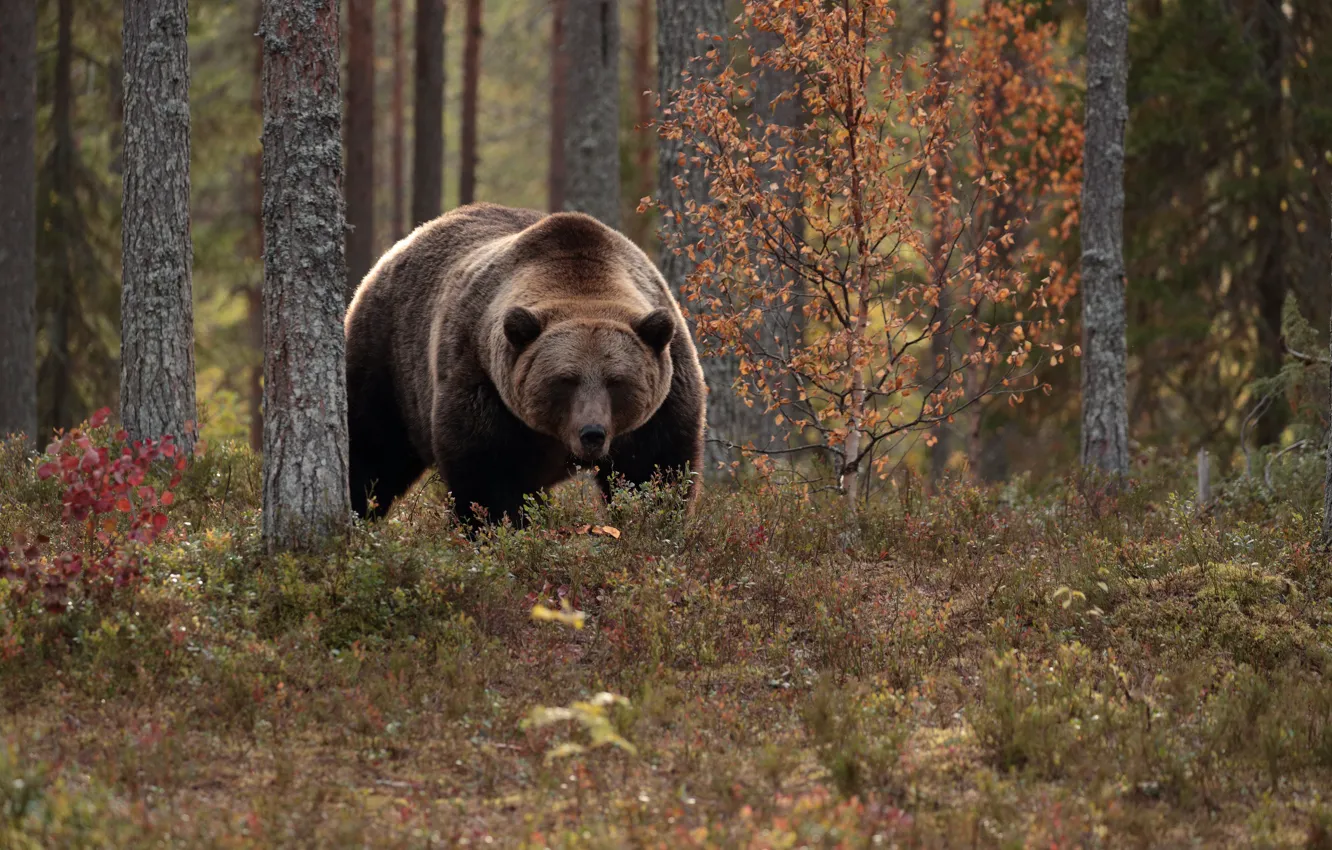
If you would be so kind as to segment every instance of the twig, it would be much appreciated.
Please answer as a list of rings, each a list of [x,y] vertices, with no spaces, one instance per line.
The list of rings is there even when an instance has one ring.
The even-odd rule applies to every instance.
[[[1295,359],[1308,364],[1313,364],[1332,365],[1332,359],[1303,353],[1286,345],[1286,353]]]
[[[1264,481],[1269,491],[1274,490],[1271,479],[1271,467],[1274,462],[1287,453],[1291,451],[1302,447],[1308,443],[1307,439],[1298,441],[1283,449],[1268,460],[1265,466],[1264,475]]]

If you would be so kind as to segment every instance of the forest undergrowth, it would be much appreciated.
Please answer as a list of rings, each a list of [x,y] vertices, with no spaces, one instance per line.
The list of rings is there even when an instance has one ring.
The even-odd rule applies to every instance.
[[[1332,847],[1332,562],[1317,550],[1319,460],[1288,455],[1273,467],[1272,486],[1239,475],[1199,510],[1186,461],[1141,456],[1129,491],[1118,495],[1090,480],[947,485],[928,497],[908,476],[880,483],[851,527],[835,498],[714,484],[691,518],[676,484],[622,493],[606,508],[578,483],[539,506],[531,530],[499,529],[471,541],[454,527],[438,480],[422,485],[384,521],[353,528],[346,539],[316,554],[265,556],[259,544],[260,465],[247,449],[223,443],[185,464],[166,456],[123,464],[116,436],[100,425],[55,448],[73,461],[27,458],[15,443],[0,452],[0,847],[1082,847],[1171,846]]]

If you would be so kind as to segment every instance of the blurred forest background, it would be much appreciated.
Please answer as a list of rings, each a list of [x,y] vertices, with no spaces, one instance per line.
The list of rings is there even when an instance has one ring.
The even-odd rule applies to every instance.
[[[1290,340],[1329,326],[1328,174],[1332,171],[1332,5],[1322,0],[1139,0],[1132,2],[1125,222],[1131,439],[1140,447],[1187,454],[1207,447],[1225,468],[1242,459],[1241,448],[1293,443],[1301,427],[1320,428],[1327,409],[1326,383],[1306,379]],[[39,0],[38,136],[39,414],[42,431],[73,425],[102,405],[117,407],[120,255],[121,0]],[[259,441],[253,414],[261,398],[260,50],[257,0],[190,0],[192,215],[198,397],[205,438]],[[476,200],[549,209],[552,0],[485,0],[481,8],[475,186]],[[1039,475],[1074,463],[1078,452],[1078,359],[1042,368],[1054,391],[1011,406],[993,398],[983,409],[979,448],[971,452],[964,440],[945,441],[948,467],[996,480],[1027,471]],[[375,256],[409,230],[415,1],[400,0],[403,37],[395,50],[393,0],[375,0]],[[638,205],[657,186],[653,96],[656,85],[652,0],[622,0],[621,13],[621,180],[625,232],[655,256],[657,221]],[[1051,0],[1031,6],[1026,26],[1054,23],[1059,74],[1046,82],[1075,116],[1083,106],[1084,4]],[[446,3],[444,210],[459,203],[465,3]],[[1060,234],[1049,222],[1071,199],[1047,195],[1018,241],[1041,236],[1043,249],[1070,269],[1078,266],[1078,234]],[[928,49],[934,4],[903,2],[898,37],[903,52]],[[403,185],[394,186],[394,67],[404,76]],[[958,0],[952,8],[958,19],[995,5],[1029,6],[1016,0]],[[930,467],[925,440],[917,440],[906,457],[917,470]],[[1068,310],[1067,345],[1077,341],[1077,301]],[[1251,417],[1267,393],[1274,403]]]

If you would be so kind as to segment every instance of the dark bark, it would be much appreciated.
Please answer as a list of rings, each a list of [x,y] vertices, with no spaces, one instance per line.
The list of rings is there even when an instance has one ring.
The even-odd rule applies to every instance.
[[[1332,367],[1329,367],[1329,413],[1328,418],[1329,428],[1325,438],[1326,464],[1324,506],[1321,541],[1324,548],[1332,551]],[[1329,319],[1329,363],[1332,363],[1332,317]],[[1329,241],[1329,256],[1332,256],[1332,241]]]
[[[1283,306],[1289,286],[1287,263],[1291,246],[1287,244],[1284,209],[1288,188],[1286,177],[1288,137],[1283,80],[1286,74],[1286,39],[1287,21],[1280,0],[1261,0],[1254,8],[1254,29],[1258,42],[1259,71],[1263,82],[1263,101],[1253,123],[1260,141],[1252,155],[1262,165],[1255,243],[1260,258],[1256,297],[1258,309],[1258,353],[1255,371],[1259,377],[1272,377],[1280,371],[1283,359],[1281,323]],[[1269,405],[1256,424],[1255,439],[1259,446],[1278,443],[1289,418],[1289,406],[1278,400]]]
[[[946,153],[940,145],[931,156],[931,190],[935,219],[932,224],[930,252],[932,270],[936,284],[940,287],[937,313],[946,328],[950,305],[950,294],[947,290],[950,222],[948,205],[944,198],[950,190],[950,163]],[[949,6],[951,0],[936,0],[931,16],[932,59],[940,88],[936,106],[947,98]],[[953,447],[951,422],[940,421],[932,429],[933,445],[931,451],[931,482],[937,484],[944,478]],[[931,353],[939,373],[952,372],[953,341],[948,334],[942,332],[931,336]]]
[[[653,194],[655,187],[655,136],[649,128],[653,115],[653,98],[651,92],[655,86],[653,76],[653,0],[638,0],[636,13],[632,71],[632,102],[634,106],[634,177],[636,182],[633,195],[634,201]],[[630,218],[629,234],[635,243],[646,250],[650,250],[651,215],[634,213]]]
[[[698,39],[698,32],[725,35],[727,27],[724,0],[657,0],[657,42],[658,88],[664,106],[681,87],[687,72],[696,80],[716,70],[703,57],[712,43]],[[658,139],[657,176],[659,198],[666,207],[666,223],[678,237],[678,246],[664,244],[659,263],[663,275],[677,296],[696,265],[683,248],[697,243],[703,234],[684,212],[689,203],[706,204],[711,183],[701,169],[690,165],[684,139]],[[756,417],[752,409],[745,406],[733,389],[740,372],[736,355],[703,357],[701,363],[709,391],[707,410],[708,441],[705,447],[705,470],[714,470],[718,464],[735,460],[729,444],[741,445],[757,436]],[[683,192],[675,185],[675,177],[683,177],[687,185]],[[683,155],[686,165],[679,163]]]
[[[35,142],[36,4],[31,0],[0,0],[0,19],[6,22],[6,36],[0,44],[0,187],[5,187],[0,193],[0,436],[23,433],[30,447],[35,445],[37,433],[36,324],[36,199]]]
[[[76,238],[74,228],[77,218],[74,178],[75,155],[72,116],[74,102],[72,78],[74,0],[59,0],[57,10],[57,37],[52,109],[53,144],[48,166],[46,215],[41,229],[50,235],[51,260],[50,289],[44,312],[44,322],[48,343],[47,353],[39,368],[39,428],[45,432],[53,428],[72,426],[81,412],[72,386],[72,314],[77,307],[74,248],[70,243]]]
[[[480,55],[482,36],[482,0],[466,0],[466,12],[464,45],[460,139],[460,162],[459,203],[465,205],[475,202],[477,160],[477,103],[480,68]]]
[[[563,49],[565,19],[567,0],[551,0],[552,29],[551,52],[551,98],[549,132],[548,208],[552,213],[564,210],[564,184],[566,177],[564,149],[567,120],[567,88],[568,62]]]
[[[180,445],[192,446],[192,424],[196,418],[191,274],[193,257],[190,233],[190,122],[186,0],[126,0],[124,8],[123,51],[125,90],[124,188],[122,206],[121,382],[120,405],[122,425],[134,441],[172,434]]]
[[[263,277],[262,273],[246,290],[248,335],[255,363],[249,369],[247,384],[250,411],[249,444],[255,455],[263,451],[263,393],[264,343]],[[262,262],[264,239],[263,199],[264,195],[262,150],[252,155],[249,167],[252,178],[249,213],[251,221],[250,256]],[[263,75],[264,53],[262,40],[256,40],[255,47],[252,104],[256,114],[263,115]],[[257,0],[254,32],[262,29],[263,0]]]
[[[337,0],[266,0],[261,33],[265,43],[263,127],[265,252],[264,307],[265,358],[263,539],[269,550],[306,547],[344,527],[350,511],[343,296],[346,267],[343,252],[343,203]]]
[[[1081,463],[1119,476],[1128,472],[1128,447],[1126,381],[1126,333],[1123,248],[1124,179],[1123,175],[1126,104],[1128,16],[1127,0],[1088,0],[1087,85],[1081,225],[1083,314]]]
[[[391,115],[391,172],[392,188],[391,192],[390,241],[395,242],[404,235],[403,218],[405,201],[404,146],[405,132],[404,101],[406,62],[403,44],[403,0],[391,0],[390,10],[393,65]]]
[[[345,293],[348,302],[375,260],[374,219],[375,174],[374,159],[375,131],[375,77],[374,0],[348,0],[349,27],[348,42],[347,109],[345,120],[346,168],[345,178],[346,206],[349,229],[345,235],[347,274]]]
[[[415,226],[437,217],[442,210],[444,143],[443,103],[444,91],[444,32],[446,8],[444,0],[417,0],[416,33],[413,180],[411,226]]]
[[[794,71],[763,66],[756,75],[754,90],[754,114],[767,126],[794,128],[802,126],[807,117],[798,96],[788,96],[798,88]],[[764,283],[776,290],[789,287],[793,293],[789,304],[781,308],[773,307],[764,318],[764,346],[771,346],[771,358],[789,363],[793,347],[799,337],[797,306],[802,300],[800,276],[785,264],[778,264],[768,271],[772,278]],[[787,157],[784,163],[775,157],[759,166],[762,184],[772,187],[785,209],[797,209],[800,203],[787,185],[791,172],[800,170]],[[781,450],[788,445],[789,428],[777,424],[774,415],[756,415],[758,419],[759,446],[763,448]],[[781,34],[761,32],[754,35],[754,49],[764,54],[783,45]],[[795,399],[798,391],[793,376],[788,373],[783,376],[783,386],[778,389],[782,399]],[[787,224],[797,234],[803,226],[803,219],[795,218]]]
[[[561,46],[568,65],[567,89],[577,95],[566,100],[567,118],[564,136],[565,165],[564,206],[569,210],[584,212],[617,229],[621,223],[619,136],[619,26],[618,3],[611,0],[566,0],[564,37]]]

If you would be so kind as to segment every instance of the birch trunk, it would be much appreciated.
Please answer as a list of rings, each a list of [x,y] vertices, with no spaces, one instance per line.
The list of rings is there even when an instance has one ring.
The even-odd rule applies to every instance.
[[[564,137],[565,167],[564,205],[567,210],[585,212],[617,230],[621,225],[619,137],[619,26],[618,3],[613,0],[565,0],[565,24],[561,46],[567,65],[567,90],[574,95],[566,100],[567,115]]]
[[[0,0],[0,18],[7,23],[7,34],[0,46],[0,439],[10,434],[23,433],[30,447],[35,445],[37,433],[36,321],[36,175],[35,157],[36,4],[31,0]]]
[[[1122,234],[1124,199],[1123,176],[1126,101],[1128,16],[1127,0],[1088,0],[1087,89],[1081,226],[1083,307],[1081,463],[1120,476],[1128,471],[1126,372],[1126,328]]]
[[[185,427],[196,419],[191,272],[193,259],[190,232],[190,122],[186,0],[126,0],[124,7],[123,51],[125,112],[124,183],[122,210],[121,381],[120,404],[122,425],[134,441],[170,434],[187,449],[193,442]]]
[[[350,514],[343,294],[345,277],[339,72],[339,26],[337,0],[266,0],[261,34],[265,44],[263,129],[265,252],[264,307],[265,352],[263,537],[269,550],[307,547],[344,526]]]

